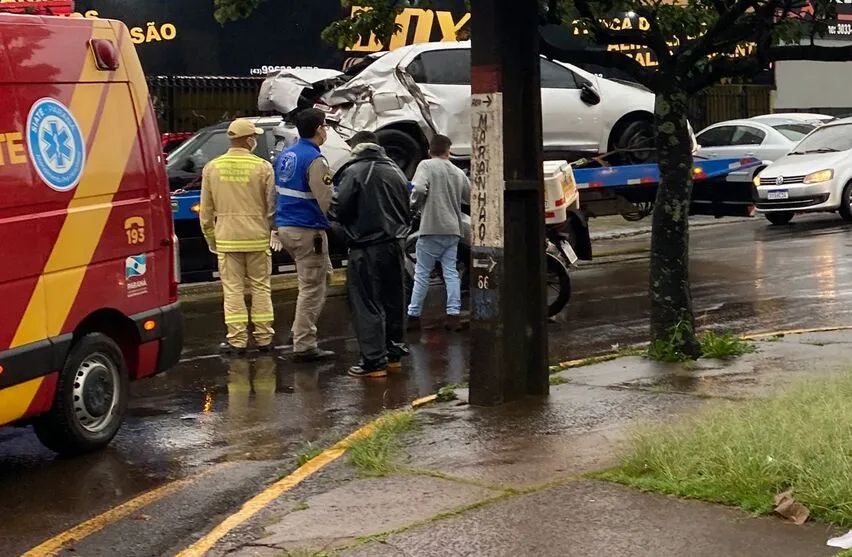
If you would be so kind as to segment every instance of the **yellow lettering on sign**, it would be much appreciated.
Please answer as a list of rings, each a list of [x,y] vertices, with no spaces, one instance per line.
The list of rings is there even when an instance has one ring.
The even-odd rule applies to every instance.
[[[459,33],[466,24],[470,21],[471,15],[470,13],[465,14],[458,22],[454,22],[454,17],[452,13],[448,11],[437,11],[436,16],[439,24],[442,37],[441,42],[452,42],[457,40]]]
[[[458,40],[458,36],[462,29],[470,20],[470,13],[466,14],[456,21],[452,12],[448,11],[437,11],[418,8],[406,8],[396,17],[396,23],[400,29],[390,40],[389,50],[393,50],[407,45],[431,42],[436,19],[441,37],[441,41],[449,42]],[[359,42],[346,48],[347,51],[362,52],[376,52],[382,50],[383,46],[372,33],[366,40],[363,36]],[[352,6],[351,11],[352,17],[369,8],[359,6]],[[412,24],[414,28],[412,34]]]

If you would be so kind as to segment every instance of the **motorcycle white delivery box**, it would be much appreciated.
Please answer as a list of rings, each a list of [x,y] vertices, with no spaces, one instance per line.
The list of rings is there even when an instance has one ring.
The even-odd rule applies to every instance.
[[[566,160],[559,161],[547,161],[543,162],[544,181],[545,219],[547,225],[563,224],[567,220],[568,210],[579,210],[579,195],[571,166]]]

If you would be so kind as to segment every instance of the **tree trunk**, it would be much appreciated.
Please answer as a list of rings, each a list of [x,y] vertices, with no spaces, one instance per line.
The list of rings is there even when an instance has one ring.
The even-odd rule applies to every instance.
[[[660,173],[660,181],[653,212],[650,268],[651,330],[651,341],[673,342],[683,354],[695,358],[700,357],[700,347],[696,339],[694,328],[694,317],[689,278],[689,242],[688,217],[693,184],[692,175],[692,145],[687,125],[687,93],[680,89],[675,88],[657,93],[655,107],[656,139]]]

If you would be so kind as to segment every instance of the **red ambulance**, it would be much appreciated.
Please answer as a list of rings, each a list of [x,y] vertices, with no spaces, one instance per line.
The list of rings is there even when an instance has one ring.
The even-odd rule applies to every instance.
[[[129,382],[164,371],[178,362],[183,340],[177,291],[179,273],[177,248],[160,137],[140,62],[126,27],[118,21],[19,14],[23,12],[71,13],[69,2],[29,1],[0,3],[0,17],[0,262],[0,424],[32,424],[41,442],[62,454],[82,452],[106,446],[118,431],[127,407]]]

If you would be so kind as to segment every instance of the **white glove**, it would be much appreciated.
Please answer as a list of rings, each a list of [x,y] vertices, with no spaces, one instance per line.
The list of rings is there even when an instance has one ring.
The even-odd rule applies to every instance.
[[[270,244],[269,242],[270,247],[273,251],[278,252],[282,251],[284,246],[279,237],[277,231],[272,231],[270,238]]]

